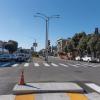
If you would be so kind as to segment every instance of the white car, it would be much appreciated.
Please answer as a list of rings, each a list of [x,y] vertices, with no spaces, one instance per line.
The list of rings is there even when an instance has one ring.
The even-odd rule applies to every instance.
[[[91,62],[92,61],[92,57],[85,55],[87,56],[82,57],[83,62],[84,61]]]
[[[80,56],[79,56],[75,57],[76,62],[77,61],[80,61],[81,60]]]

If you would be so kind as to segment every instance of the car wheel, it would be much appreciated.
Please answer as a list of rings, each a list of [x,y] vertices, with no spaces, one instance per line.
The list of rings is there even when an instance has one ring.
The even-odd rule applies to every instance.
[[[89,58],[88,61],[89,62],[90,62]]]

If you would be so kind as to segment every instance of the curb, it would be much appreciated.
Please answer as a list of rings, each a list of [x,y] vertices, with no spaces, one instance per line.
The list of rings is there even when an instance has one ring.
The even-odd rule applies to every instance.
[[[78,84],[69,82],[65,83],[28,83],[25,85],[18,85],[16,84],[13,89],[13,94],[22,94],[37,93],[64,93],[66,92],[71,93],[69,92],[74,93],[84,93],[83,87],[82,89]]]

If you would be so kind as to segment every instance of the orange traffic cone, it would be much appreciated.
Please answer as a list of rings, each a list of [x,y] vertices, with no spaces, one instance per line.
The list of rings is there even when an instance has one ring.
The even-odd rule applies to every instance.
[[[19,85],[25,85],[24,78],[24,71],[21,71],[21,76],[20,80]]]

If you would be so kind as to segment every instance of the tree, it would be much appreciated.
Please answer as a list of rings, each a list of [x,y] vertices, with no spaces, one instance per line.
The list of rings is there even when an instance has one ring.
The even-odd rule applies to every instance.
[[[9,50],[9,53],[12,53],[16,51],[18,47],[18,43],[16,41],[10,40],[5,44],[5,48]]]
[[[83,56],[85,54],[90,54],[90,53],[87,43],[88,45],[88,42],[90,38],[91,37],[87,35],[87,36],[82,37],[79,43],[78,48],[80,55],[81,56]]]
[[[88,43],[88,45],[90,49],[92,56],[92,57],[96,57],[96,45],[97,41],[96,37],[92,36]]]
[[[96,44],[96,56],[100,58],[100,38],[99,40]]]
[[[78,46],[81,39],[81,38],[86,36],[86,33],[84,32],[79,32],[81,33],[76,33],[72,38],[72,42],[75,48],[77,48],[77,46]]]
[[[87,46],[86,38],[84,36],[80,41],[78,47],[78,51],[79,49],[80,56],[83,56],[83,54],[86,50]]]
[[[67,44],[64,48],[64,52],[67,53],[68,53]]]
[[[67,46],[68,53],[69,52],[73,52],[74,49],[72,43],[70,42]]]

